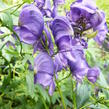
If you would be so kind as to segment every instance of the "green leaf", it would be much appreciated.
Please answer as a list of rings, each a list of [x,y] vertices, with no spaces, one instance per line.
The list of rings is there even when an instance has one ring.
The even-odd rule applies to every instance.
[[[109,87],[108,86],[107,82],[102,72],[100,72],[99,81],[98,82],[101,86],[105,87]]]
[[[48,100],[46,101],[50,102],[50,99],[48,94],[44,88],[40,85],[37,84],[36,87],[40,94],[43,96],[44,100]]]
[[[77,89],[77,93],[76,97],[77,101],[77,107],[78,109],[88,102],[90,95],[90,93],[88,85],[87,85],[83,83],[82,84],[78,84]]]
[[[10,28],[11,30],[13,27],[13,21],[11,15],[8,13],[0,13],[0,21],[2,22],[2,26],[6,26]]]
[[[51,100],[54,105],[56,102],[56,100],[59,100],[59,93],[58,92],[54,92]]]
[[[30,96],[33,97],[34,97],[34,93],[35,89],[34,84],[34,76],[32,72],[28,72],[26,76],[27,89]]]

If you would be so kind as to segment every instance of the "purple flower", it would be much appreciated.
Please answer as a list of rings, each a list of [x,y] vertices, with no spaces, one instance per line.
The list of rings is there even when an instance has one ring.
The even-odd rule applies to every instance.
[[[34,61],[34,70],[36,74],[35,73],[34,82],[35,83],[41,84],[44,88],[48,86],[49,86],[49,94],[52,95],[55,88],[54,79],[53,81],[54,69],[54,64],[52,58],[45,52],[40,52],[36,57]]]
[[[71,18],[69,18],[72,22],[73,28],[78,28],[78,30],[80,34],[85,31],[89,29],[93,29],[93,31],[98,31],[98,33],[95,39],[99,44],[103,44],[101,43],[103,42],[105,37],[106,37],[107,29],[107,27],[104,14],[101,10],[100,12],[97,7],[96,6],[96,5],[93,0],[87,1],[89,0],[77,0],[77,1],[72,3],[70,10],[70,11],[67,15]],[[79,33],[75,31],[75,34]]]
[[[81,81],[83,77],[84,77],[86,73],[87,75],[87,72],[89,68],[89,67],[85,59],[84,53],[83,50],[84,47],[81,44],[79,40],[80,39],[74,39],[72,38],[73,34],[73,30],[70,23],[66,18],[67,17],[59,17],[55,18],[52,24],[52,29],[56,44],[57,44],[59,51],[60,53],[61,51],[60,58],[58,53],[55,58],[55,64],[57,71],[59,71],[67,66],[71,68],[70,69],[72,73],[76,78],[79,81]]]
[[[24,7],[21,12],[19,18],[19,28],[18,26],[15,30],[18,34],[20,38],[20,40],[28,44],[34,44],[40,37],[40,36],[42,33],[44,25],[44,21],[43,16],[39,9],[35,6],[32,4],[30,5],[28,5],[24,6]]]
[[[95,83],[100,73],[100,69],[95,67],[94,68],[90,68],[88,71],[87,76],[88,80],[92,82],[93,83]]]

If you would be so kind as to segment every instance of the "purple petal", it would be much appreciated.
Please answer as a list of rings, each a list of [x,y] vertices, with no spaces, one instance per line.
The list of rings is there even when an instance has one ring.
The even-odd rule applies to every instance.
[[[27,28],[23,27],[17,27],[15,30],[19,37],[21,41],[23,41],[25,43],[30,44],[34,44],[36,42],[37,38],[35,35],[30,32]]]
[[[100,73],[100,69],[95,67],[96,68],[92,68],[88,70],[87,76],[88,80],[92,82],[93,83],[95,83]]]
[[[51,82],[49,90],[49,94],[52,95],[53,95],[54,89],[55,91],[55,86],[54,82]]]
[[[101,45],[104,41],[105,37],[106,39],[106,35],[108,32],[108,28],[106,23],[105,16],[104,12],[101,11],[102,18],[102,22],[96,27],[94,28],[95,32],[97,29],[98,33],[96,37],[95,36],[95,41],[99,42],[97,43]]]
[[[35,83],[36,83],[40,84],[45,87],[49,86],[52,81],[52,76],[44,72],[38,72],[35,76],[34,84]]]
[[[53,34],[56,42],[57,44],[58,40],[59,40],[63,37],[67,37],[66,38],[68,37],[69,40],[69,36],[73,36],[73,30],[70,23],[66,17],[56,17],[53,22],[52,24],[52,28],[51,26]]]
[[[50,96],[53,92],[55,87],[53,79],[54,71],[54,64],[52,59],[48,54],[44,52],[40,52],[36,57],[34,61],[34,70],[36,73],[34,79],[34,83],[38,83],[44,87],[50,86],[49,87],[50,89],[49,90]]]
[[[47,53],[43,52],[42,52],[38,55],[37,55],[34,61],[34,70],[37,72],[41,72],[41,71],[51,75],[55,74],[54,73],[54,64],[52,59]]]
[[[89,68],[88,63],[86,61],[85,57],[83,53],[83,51],[73,50],[75,51],[69,52],[69,55],[67,56],[68,60],[68,64],[70,67],[72,73],[76,78],[78,81],[81,81],[84,76],[86,75]]]
[[[40,37],[40,35],[42,32],[44,25],[44,21],[43,16],[39,9],[35,6],[32,4],[30,5],[29,5],[23,8],[20,14],[19,19],[19,25],[26,28],[27,29],[33,34],[37,37]]]

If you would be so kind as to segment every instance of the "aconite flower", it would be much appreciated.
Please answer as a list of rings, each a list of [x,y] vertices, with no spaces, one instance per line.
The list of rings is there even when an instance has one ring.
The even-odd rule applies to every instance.
[[[34,44],[40,37],[40,36],[42,33],[44,26],[44,21],[43,16],[39,9],[35,6],[32,4],[24,6],[20,13],[19,20],[19,26],[15,28],[15,30],[18,34],[20,38],[20,40],[28,44]]]
[[[74,29],[75,27],[77,31],[77,28],[79,32],[75,31],[75,35],[79,33],[81,36],[83,32],[90,29],[93,29],[93,31],[97,31],[97,35],[96,35],[95,39],[98,43],[99,44],[101,45],[103,42],[106,36],[107,31],[108,31],[106,22],[105,17],[105,15],[103,11],[98,10],[98,9],[94,1],[92,0],[75,0],[77,1],[73,2],[70,8],[70,13],[69,11],[68,15],[72,23]]]
[[[54,79],[53,81],[54,71],[54,64],[52,58],[45,52],[40,52],[36,57],[34,60],[34,70],[36,74],[35,75],[34,79],[34,83],[37,83],[41,85],[45,88],[49,86],[49,94],[52,95],[55,88]]]

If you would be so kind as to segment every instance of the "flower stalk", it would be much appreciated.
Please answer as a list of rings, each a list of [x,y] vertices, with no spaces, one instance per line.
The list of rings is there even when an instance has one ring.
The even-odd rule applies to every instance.
[[[55,79],[59,93],[61,98],[64,109],[66,109],[66,105],[65,104],[63,95],[58,82],[56,78],[56,77],[55,75]]]

